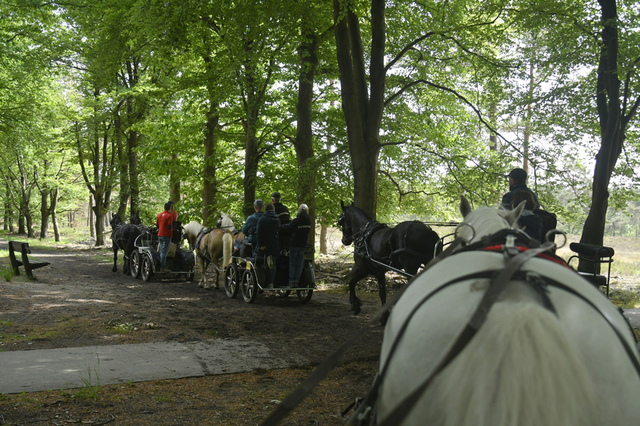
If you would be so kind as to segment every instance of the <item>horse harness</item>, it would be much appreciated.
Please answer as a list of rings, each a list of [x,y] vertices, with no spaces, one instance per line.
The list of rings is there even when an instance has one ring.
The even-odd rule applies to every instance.
[[[402,270],[391,266],[393,255],[403,251],[407,251],[416,256],[421,255],[413,250],[405,248],[393,251],[389,256],[376,258],[369,253],[369,242],[372,235],[379,230],[390,227],[373,219],[367,223],[359,232],[353,235],[354,255],[358,255],[370,263],[372,267],[380,266],[399,274],[407,278],[413,278],[413,276]]]
[[[558,287],[579,297],[599,313],[611,327],[619,339],[640,377],[640,365],[632,349],[623,337],[621,332],[610,320],[605,313],[579,293],[567,286],[550,278],[528,271],[522,271],[521,266],[534,257],[541,257],[561,263],[560,258],[545,253],[555,248],[555,244],[550,241],[534,248],[515,244],[525,242],[532,246],[536,246],[536,242],[520,231],[509,229],[482,238],[480,242],[461,248],[457,253],[469,251],[490,249],[494,252],[499,245],[507,260],[503,270],[483,272],[457,277],[443,284],[420,300],[407,317],[391,347],[385,364],[377,375],[366,397],[357,399],[342,412],[343,416],[355,406],[355,410],[346,425],[361,425],[366,423],[378,396],[378,391],[393,354],[409,324],[410,320],[427,301],[441,290],[453,284],[472,279],[490,278],[490,284],[470,319],[444,356],[421,385],[408,395],[379,426],[395,426],[401,424],[431,382],[468,344],[484,323],[491,308],[506,288],[511,278],[518,278],[531,285],[541,297],[543,306],[555,315],[555,309],[548,295],[548,285]],[[403,287],[359,330],[333,354],[322,363],[309,378],[290,394],[264,421],[261,426],[275,425],[304,399],[313,389],[337,364],[339,360],[363,333],[371,325],[396,302],[413,281]],[[424,272],[453,253],[464,242],[459,236],[449,246],[426,265]]]
[[[228,233],[233,236],[233,232],[225,228],[210,227],[208,228],[202,228],[198,233],[193,243],[194,244],[190,243],[190,249],[193,250],[199,247],[201,241],[204,236],[216,229],[220,229],[224,232]],[[215,264],[206,250],[201,250],[203,254],[203,258],[210,262]]]
[[[359,406],[346,424],[363,424],[377,399],[378,391],[390,362],[411,319],[430,298],[441,290],[453,284],[472,279],[490,278],[490,284],[467,324],[463,328],[449,348],[446,354],[437,363],[425,380],[396,406],[378,426],[395,426],[400,425],[416,404],[434,378],[465,348],[484,323],[491,308],[506,288],[511,279],[516,278],[530,285],[541,297],[543,308],[558,316],[549,295],[548,286],[558,287],[584,300],[604,318],[616,334],[640,377],[640,365],[633,353],[634,349],[628,345],[621,332],[609,319],[605,313],[579,293],[564,284],[553,279],[530,271],[522,271],[521,268],[526,262],[534,257],[540,257],[567,266],[565,262],[558,257],[545,253],[555,248],[555,244],[548,242],[540,245],[520,231],[507,229],[483,238],[480,242],[461,249],[457,253],[475,250],[495,251],[502,250],[506,259],[506,266],[501,270],[483,272],[457,277],[441,285],[418,302],[402,325],[388,354],[385,364],[377,375],[367,396],[359,401]],[[531,248],[515,243],[523,239],[535,247]],[[505,244],[497,244],[501,239]]]

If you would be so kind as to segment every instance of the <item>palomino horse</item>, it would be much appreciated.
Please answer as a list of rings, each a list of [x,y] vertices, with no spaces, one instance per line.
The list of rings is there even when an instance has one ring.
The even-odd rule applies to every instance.
[[[111,240],[112,238],[112,247],[114,258],[113,272],[117,272],[117,255],[119,249],[124,251],[123,261],[123,271],[125,274],[129,274],[129,260],[134,247],[133,243],[138,235],[140,235],[142,228],[141,221],[138,212],[132,212],[130,216],[130,224],[125,224],[118,214],[114,214],[110,222],[112,229]]]
[[[385,273],[392,268],[404,270],[409,275],[415,275],[420,266],[426,264],[432,258],[440,240],[436,232],[422,222],[414,221],[403,222],[392,228],[373,220],[360,209],[352,205],[346,206],[341,201],[342,213],[338,221],[343,233],[342,242],[345,246],[354,243],[354,266],[351,272],[351,278],[349,284],[351,310],[356,314],[360,313],[362,303],[356,295],[355,287],[357,282],[369,275],[375,275],[378,282],[379,294],[382,305],[386,304],[386,284]],[[387,319],[383,316],[382,323]]]
[[[214,265],[216,276],[214,285],[216,290],[219,288],[219,278],[220,274],[231,261],[231,257],[233,249],[233,232],[235,228],[230,218],[226,214],[221,214],[221,228],[206,228],[197,222],[193,221],[184,226],[184,233],[189,242],[190,248],[196,250],[197,256],[201,259],[202,271],[201,278],[198,284],[199,287],[210,288],[206,278],[206,271],[210,263]],[[222,265],[219,264],[219,260],[222,256]]]
[[[520,231],[512,229],[523,205],[509,212],[484,207],[473,211],[463,197],[460,209],[464,219],[458,235],[471,243],[417,276],[396,303],[385,329],[378,374],[378,425],[519,426],[637,425],[640,418],[640,359],[635,335],[623,316],[603,294],[573,271],[560,259],[545,251],[554,247],[551,242],[539,247]]]

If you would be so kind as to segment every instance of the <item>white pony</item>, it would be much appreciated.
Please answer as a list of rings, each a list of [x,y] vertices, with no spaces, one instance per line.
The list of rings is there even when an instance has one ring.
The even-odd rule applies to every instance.
[[[443,259],[413,281],[396,304],[386,326],[381,354],[379,374],[381,379],[378,400],[378,425],[501,426],[574,426],[596,425],[637,426],[640,422],[640,359],[635,335],[616,307],[593,286],[561,263],[537,256],[525,261],[508,280],[504,280],[504,289],[489,307],[484,321],[479,324],[471,322],[489,289],[498,287],[496,274],[504,272],[510,259],[503,251],[480,250],[463,250]],[[521,207],[509,212],[484,207],[473,211],[463,196],[460,209],[466,225],[460,228],[460,234],[474,242],[501,229],[514,227]],[[476,331],[471,336],[467,333],[474,323]]]
[[[216,228],[208,230],[203,227],[200,223],[193,221],[184,226],[184,233],[189,242],[191,249],[195,248],[197,256],[201,259],[202,271],[201,278],[198,284],[199,287],[210,288],[206,278],[206,271],[210,263],[214,264],[216,275],[214,284],[216,291],[219,287],[219,276],[224,269],[231,261],[231,257],[233,249],[233,232],[235,229],[232,220],[225,214],[221,213],[219,222],[220,228]],[[219,260],[222,256],[222,263],[220,267]]]

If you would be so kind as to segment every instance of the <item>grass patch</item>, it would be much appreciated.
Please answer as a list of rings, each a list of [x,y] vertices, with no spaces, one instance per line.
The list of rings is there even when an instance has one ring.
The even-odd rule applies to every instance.
[[[158,402],[162,403],[167,402],[171,402],[173,399],[174,398],[170,395],[166,395],[160,395],[155,397],[154,399]]]
[[[610,300],[617,306],[623,309],[627,309],[640,308],[640,294],[638,291],[628,290],[615,289],[611,288],[609,295]]]

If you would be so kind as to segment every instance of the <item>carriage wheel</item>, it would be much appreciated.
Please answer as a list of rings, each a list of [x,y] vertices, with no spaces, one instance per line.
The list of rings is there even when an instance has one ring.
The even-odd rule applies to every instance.
[[[244,300],[248,303],[252,303],[254,302],[258,292],[256,278],[253,270],[244,270],[242,277],[242,291]]]
[[[141,268],[141,272],[140,270],[142,280],[146,282],[150,281],[151,278],[153,274],[151,260],[148,255],[143,255],[145,256],[142,256]]]
[[[300,301],[300,302],[305,303],[309,302],[311,300],[313,293],[313,289],[308,289],[310,290],[297,290],[297,295]]]
[[[284,298],[288,297],[291,293],[291,290],[278,290],[277,293],[280,297]]]
[[[310,301],[312,297],[313,293],[313,288],[315,284],[315,276],[314,272],[313,265],[310,261],[305,261],[305,263],[300,280],[300,287],[306,287],[310,289],[306,290],[297,290],[297,295],[299,299],[302,303],[306,303]]]
[[[136,250],[135,249],[132,253],[130,260],[130,273],[133,278],[140,278],[141,262],[140,253]]]
[[[238,270],[236,264],[230,263],[225,269],[225,275],[224,279],[225,291],[229,298],[236,298],[239,288]]]

